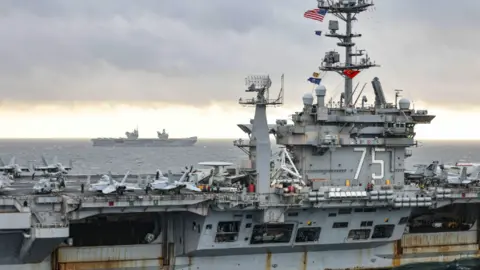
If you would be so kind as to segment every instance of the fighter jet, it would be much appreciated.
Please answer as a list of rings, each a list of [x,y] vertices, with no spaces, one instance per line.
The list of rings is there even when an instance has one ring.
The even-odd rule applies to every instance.
[[[404,173],[405,179],[409,182],[418,183],[424,180],[429,179],[427,180],[436,179],[441,179],[445,167],[444,165],[439,163],[439,161],[434,161],[428,165],[424,164],[419,164],[415,165],[416,169],[415,171],[405,171]]]
[[[39,194],[46,194],[54,192],[58,192],[62,191],[65,187],[65,180],[62,175],[55,175],[57,176],[44,177],[40,178],[37,183],[33,186],[34,193]]]
[[[29,168],[21,166],[15,163],[15,157],[12,157],[8,165],[4,165],[6,164],[0,158],[0,170],[1,172],[5,172],[5,174],[11,175],[14,177],[12,178],[17,178],[21,177],[21,173],[24,172],[28,172],[30,171]]]
[[[15,190],[12,188],[10,188],[10,186],[12,182],[13,181],[4,175],[0,176],[0,192]]]
[[[43,166],[34,166],[34,170],[37,171],[41,171],[45,173],[55,173],[60,172],[64,174],[67,174],[72,168],[72,160],[70,160],[69,165],[70,166],[65,166],[61,164],[58,160],[56,156],[53,158],[53,162],[51,164],[47,162],[46,158],[42,155]]]
[[[124,177],[121,182],[114,180],[111,174],[107,175],[103,175],[97,183],[90,184],[90,176],[88,176],[87,181],[87,185],[90,191],[96,192],[100,192],[104,194],[109,194],[116,193],[122,196],[125,191],[130,192],[137,190],[141,190],[141,188],[136,185],[132,184],[126,183],[129,173],[129,170]]]
[[[202,191],[197,187],[196,187],[194,183],[185,181],[190,171],[186,169],[181,178],[177,181],[173,180],[173,176],[171,171],[169,169],[168,177],[160,177],[159,179],[152,182],[148,183],[146,189],[156,191],[164,191],[162,192],[173,191],[179,193],[183,189],[187,189],[191,191],[200,192]]]
[[[455,175],[449,174],[446,179],[447,185],[454,186],[460,186],[458,185],[466,186],[471,185],[478,184],[480,180],[480,166],[477,166],[473,171],[470,176],[467,176],[467,167],[462,167],[461,173],[459,175]]]

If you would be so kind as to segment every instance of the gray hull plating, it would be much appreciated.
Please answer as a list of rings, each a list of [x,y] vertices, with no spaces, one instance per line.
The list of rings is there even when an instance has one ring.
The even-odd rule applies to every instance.
[[[188,137],[190,138],[154,139],[130,139],[122,138],[118,139],[110,138],[100,138],[92,139],[93,146],[98,147],[157,147],[192,146],[197,142],[197,137]]]

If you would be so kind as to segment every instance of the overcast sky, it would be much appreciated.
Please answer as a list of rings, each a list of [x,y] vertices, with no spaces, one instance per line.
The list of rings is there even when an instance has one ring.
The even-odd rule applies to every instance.
[[[50,100],[61,101],[99,101],[106,100],[127,103],[135,101],[182,103],[189,105],[204,105],[210,102],[236,101],[243,93],[244,77],[251,73],[270,73],[275,84],[284,71],[287,88],[287,103],[300,100],[302,93],[312,90],[306,79],[319,66],[325,51],[332,48],[336,41],[313,35],[315,30],[326,30],[331,14],[323,24],[303,18],[303,11],[316,6],[315,0],[249,0],[245,1],[223,0],[88,0],[76,1],[54,0],[2,0],[0,4],[0,93],[4,100],[43,102]],[[376,12],[365,12],[359,16],[360,22],[353,27],[365,37],[357,41],[358,48],[368,48],[371,58],[381,64],[382,68],[368,70],[358,76],[360,82],[370,82],[374,76],[379,76],[389,96],[395,88],[403,89],[406,96],[437,106],[476,104],[480,97],[478,73],[480,69],[478,32],[480,0],[462,0],[453,10],[452,1],[442,0],[380,0],[376,6]],[[324,79],[330,94],[338,91],[339,75],[330,74]]]
[[[285,72],[286,99],[284,108],[270,109],[268,115],[271,123],[280,118],[285,119],[296,110],[300,110],[302,95],[314,89],[306,80],[318,68],[326,51],[335,49],[336,40],[314,35],[315,30],[327,31],[328,20],[336,18],[329,14],[323,23],[302,18],[305,11],[316,7],[316,0],[81,0],[1,0],[0,8],[0,112],[5,129],[0,133],[0,137],[77,137],[122,136],[125,131],[139,125],[142,137],[154,136],[156,131],[165,127],[172,137],[190,136],[231,138],[245,135],[236,127],[236,123],[248,123],[253,114],[253,108],[242,109],[237,103],[239,97],[250,97],[244,91],[244,77],[250,74],[271,74],[275,93],[279,88],[279,77]],[[367,49],[369,56],[381,66],[363,72],[355,78],[355,83],[369,83],[364,93],[374,102],[370,82],[376,75],[380,78],[387,97],[393,102],[394,89],[403,89],[403,95],[414,101],[416,109],[425,108],[437,116],[432,124],[417,127],[417,138],[477,139],[475,125],[458,125],[458,119],[467,122],[477,122],[480,117],[479,97],[480,41],[478,34],[480,0],[462,0],[454,6],[451,0],[377,0],[374,10],[362,13],[353,30],[364,35],[356,41],[358,49]],[[327,88],[327,98],[338,100],[343,85],[339,74],[327,74],[323,81]]]

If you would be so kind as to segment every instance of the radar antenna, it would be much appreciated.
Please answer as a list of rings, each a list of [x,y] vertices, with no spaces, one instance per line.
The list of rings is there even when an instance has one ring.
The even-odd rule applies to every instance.
[[[251,105],[255,106],[261,104],[268,106],[268,105],[279,106],[283,105],[284,97],[284,74],[282,74],[281,79],[281,87],[277,99],[271,99],[269,98],[271,83],[272,83],[269,75],[258,75],[248,76],[245,80],[245,84],[247,88],[246,92],[257,92],[257,97],[249,99],[239,99],[239,104],[246,106]]]
[[[361,37],[361,34],[354,34],[352,31],[352,23],[356,18],[357,14],[366,11],[369,7],[373,6],[373,2],[369,0],[318,0],[318,9],[325,9],[332,14],[346,23],[346,30],[344,34],[336,33],[339,29],[339,22],[336,20],[329,20],[329,32],[324,36],[337,38],[341,41],[336,44],[340,47],[345,47],[345,63],[340,63],[340,56],[338,52],[334,51],[327,52],[319,69],[323,71],[333,71],[343,76],[345,80],[344,101],[344,106],[348,107],[352,106],[353,98],[352,87],[353,89],[352,81],[355,76],[359,74],[361,70],[377,66],[370,58],[364,50],[358,50],[352,51],[355,44],[352,39],[357,37]],[[356,58],[364,56],[358,62]]]

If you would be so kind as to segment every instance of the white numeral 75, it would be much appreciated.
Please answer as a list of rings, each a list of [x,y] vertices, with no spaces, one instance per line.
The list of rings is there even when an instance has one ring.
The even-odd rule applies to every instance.
[[[372,147],[371,149],[372,165],[376,164],[380,165],[380,174],[378,175],[374,173],[372,173],[372,179],[378,180],[384,178],[385,166],[384,161],[379,159],[376,159],[376,152],[383,152],[386,150],[382,148],[376,148]],[[360,160],[357,167],[356,172],[354,176],[354,180],[358,180],[362,167],[363,167],[367,151],[367,147],[361,147],[359,148],[354,148],[354,151],[358,152],[362,152]]]

